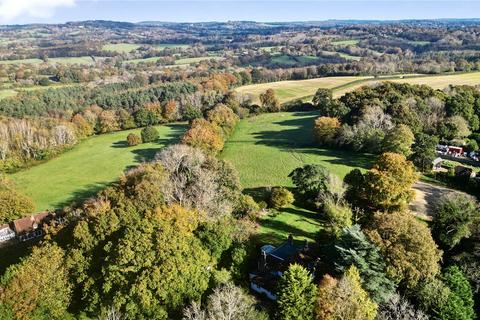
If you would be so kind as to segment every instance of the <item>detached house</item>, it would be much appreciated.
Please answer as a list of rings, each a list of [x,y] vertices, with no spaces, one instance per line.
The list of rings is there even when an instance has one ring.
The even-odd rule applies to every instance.
[[[288,268],[290,264],[295,263],[301,264],[313,273],[317,262],[310,253],[308,242],[299,245],[294,243],[293,235],[290,235],[287,240],[278,247],[268,244],[261,247],[257,270],[249,274],[250,282],[250,288],[257,293],[263,294],[268,298],[272,300],[276,300],[276,285],[279,279]]]
[[[5,224],[0,226],[0,244],[5,243],[16,238],[20,241],[27,241],[38,237],[43,236],[42,225],[52,220],[55,216],[48,212],[45,212],[18,219],[14,221],[9,224]]]

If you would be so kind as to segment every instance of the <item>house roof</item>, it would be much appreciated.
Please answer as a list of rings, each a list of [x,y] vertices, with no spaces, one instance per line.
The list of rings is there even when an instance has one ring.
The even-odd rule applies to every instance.
[[[432,165],[436,165],[444,161],[442,158],[438,157],[435,159],[434,159],[432,163],[434,164]]]
[[[42,224],[50,215],[50,213],[46,212],[42,213],[35,215],[18,219],[13,222],[14,228],[17,234],[21,234],[30,232],[38,228],[38,226]]]

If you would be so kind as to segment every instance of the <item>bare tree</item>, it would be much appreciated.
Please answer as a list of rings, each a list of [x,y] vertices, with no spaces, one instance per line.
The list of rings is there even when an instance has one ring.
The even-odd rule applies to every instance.
[[[377,314],[377,320],[427,320],[428,316],[424,314],[421,310],[416,310],[409,302],[409,301],[403,298],[399,295],[395,293],[388,302],[380,306],[380,308]]]
[[[206,310],[202,310],[198,304],[194,303],[184,310],[184,320],[259,320],[266,319],[266,315],[262,312],[257,311],[255,308],[255,299],[248,295],[240,288],[231,283],[227,283],[226,285],[216,288],[213,293],[209,296]]]

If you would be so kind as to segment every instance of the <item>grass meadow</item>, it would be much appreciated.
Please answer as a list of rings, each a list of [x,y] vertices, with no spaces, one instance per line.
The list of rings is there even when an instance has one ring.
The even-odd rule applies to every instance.
[[[186,128],[186,123],[157,126],[161,137],[157,142],[142,144],[132,147],[128,147],[125,141],[128,134],[132,132],[140,134],[140,129],[117,132],[88,138],[70,150],[48,161],[10,175],[19,190],[31,197],[35,203],[37,211],[62,207],[70,202],[84,200],[114,181],[128,168],[152,159],[156,153],[164,146],[177,141]]]
[[[322,164],[333,173],[342,178],[354,168],[366,169],[370,167],[373,156],[346,151],[322,149],[315,146],[312,133],[314,119],[319,116],[317,112],[283,112],[279,113],[264,114],[242,120],[227,143],[220,157],[234,164],[240,175],[240,179],[247,192],[256,198],[261,198],[265,188],[276,186],[292,187],[292,183],[288,175],[292,170],[305,164]],[[261,242],[280,243],[291,233],[298,239],[304,239],[313,240],[321,225],[316,213],[294,205],[277,212],[273,211],[261,220]]]

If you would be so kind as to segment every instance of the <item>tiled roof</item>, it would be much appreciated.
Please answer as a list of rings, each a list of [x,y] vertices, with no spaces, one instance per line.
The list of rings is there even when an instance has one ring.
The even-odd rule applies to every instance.
[[[48,212],[44,212],[39,214],[30,216],[15,220],[13,223],[15,231],[18,234],[22,234],[30,232],[38,228],[50,215]]]

